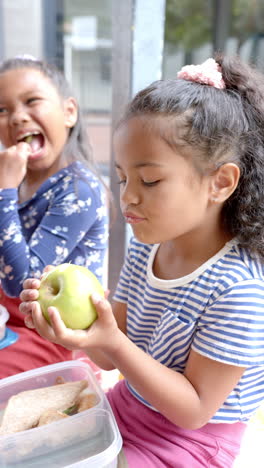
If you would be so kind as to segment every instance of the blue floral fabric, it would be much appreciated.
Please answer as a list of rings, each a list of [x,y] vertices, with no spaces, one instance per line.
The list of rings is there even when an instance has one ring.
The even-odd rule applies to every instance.
[[[50,264],[56,265],[67,262],[85,266],[90,269],[102,282],[104,259],[108,242],[108,210],[106,200],[106,194],[102,184],[92,172],[79,162],[74,162],[69,166],[59,171],[44,182],[30,200],[20,204],[18,202],[18,189],[0,189],[0,273],[1,285],[7,295],[13,297],[18,297],[21,290],[23,281],[28,277],[40,277],[44,267]]]

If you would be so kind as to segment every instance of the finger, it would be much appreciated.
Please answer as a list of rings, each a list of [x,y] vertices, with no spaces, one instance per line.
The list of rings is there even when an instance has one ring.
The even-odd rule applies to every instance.
[[[57,308],[53,307],[48,307],[48,313],[50,321],[50,324],[43,315],[40,307],[36,307],[33,312],[32,316],[33,316],[34,323],[37,329],[41,333],[45,333],[45,337],[48,332],[48,336],[55,338],[60,338],[65,336],[70,329],[67,328],[62,320],[59,312]]]
[[[33,305],[32,307],[32,305],[33,303],[29,301],[27,302],[21,302],[19,306],[19,311],[23,314],[28,314],[32,312]]]
[[[110,293],[110,289],[108,289],[104,291],[104,295],[105,299],[108,299]]]
[[[42,280],[47,274],[48,273],[54,269],[55,267],[51,265],[47,265],[43,270],[42,274],[41,275],[40,280]]]
[[[49,271],[51,271],[55,269],[55,266],[51,265],[46,265],[43,271],[45,273]]]
[[[80,334],[86,334],[81,330],[73,330],[67,327],[63,321],[57,308],[53,307],[49,307],[48,312],[52,328],[56,337],[65,341],[66,340],[72,342],[72,339],[74,339],[74,335],[79,333],[80,331]]]
[[[43,315],[40,306],[38,302],[32,302],[32,310],[31,314],[34,327],[36,329],[40,336],[52,342],[53,342],[57,343],[55,334],[52,327]]]
[[[38,289],[40,285],[40,280],[33,278],[27,278],[23,283],[23,289]]]
[[[96,293],[93,293],[91,296],[92,301],[95,306],[97,313],[99,318],[104,320],[106,323],[112,321],[112,317],[113,315],[111,306],[108,300]]]
[[[85,346],[87,338],[86,332],[83,330],[74,330],[67,328],[61,318],[59,311],[54,307],[49,307],[48,310],[50,320],[53,331],[56,338],[57,342],[63,346],[68,349],[80,349]]]
[[[31,303],[31,307],[32,319],[35,327],[40,334],[45,333],[47,332],[49,328],[51,328],[48,322],[44,316],[41,309],[40,304],[36,301]]]
[[[20,142],[15,146],[16,152],[20,156],[21,156],[26,159],[28,158],[28,156],[32,154],[32,150],[30,145],[28,143],[24,142]]]
[[[31,314],[29,314],[25,316],[24,321],[24,322],[27,327],[28,328],[33,329],[35,328],[32,318]]]
[[[36,289],[25,289],[23,290],[22,290],[19,297],[22,302],[33,301],[37,300],[39,296],[39,291]]]
[[[56,336],[61,336],[65,335],[67,328],[62,320],[59,312],[57,308],[53,307],[49,307],[48,310],[48,312],[52,327]]]

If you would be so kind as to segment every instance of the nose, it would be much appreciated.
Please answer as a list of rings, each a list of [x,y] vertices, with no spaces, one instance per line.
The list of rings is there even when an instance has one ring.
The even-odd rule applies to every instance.
[[[127,206],[130,205],[137,205],[140,201],[140,194],[138,190],[135,186],[135,185],[130,182],[126,181],[126,183],[122,186],[121,187],[120,196],[120,200],[123,204]]]
[[[25,109],[21,106],[14,108],[10,115],[9,119],[10,125],[18,125],[22,123],[27,122],[29,119],[29,117]]]

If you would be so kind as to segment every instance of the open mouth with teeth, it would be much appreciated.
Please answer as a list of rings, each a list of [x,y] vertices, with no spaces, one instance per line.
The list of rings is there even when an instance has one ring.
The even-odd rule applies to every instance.
[[[21,138],[20,137],[19,142],[25,142],[29,144],[33,153],[35,153],[39,151],[44,145],[44,138],[42,134],[37,132],[33,132],[35,133],[29,133],[25,135]]]

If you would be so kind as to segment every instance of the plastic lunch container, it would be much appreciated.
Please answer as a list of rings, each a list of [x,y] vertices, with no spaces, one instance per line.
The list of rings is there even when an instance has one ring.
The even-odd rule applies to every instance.
[[[0,350],[16,342],[18,338],[18,334],[6,326],[7,323],[9,319],[9,314],[6,308],[0,304]]]
[[[76,468],[116,468],[118,454],[122,446],[122,439],[110,406],[102,390],[89,365],[84,362],[75,360],[42,367],[0,380],[0,421],[8,400],[11,396],[20,392],[37,388],[54,385],[56,378],[61,377],[68,381],[73,381],[85,379],[88,381],[88,390],[97,396],[97,404],[92,408],[70,417],[35,428],[0,437],[0,468],[44,468],[48,467],[53,468],[67,467]]]
[[[0,341],[4,339],[5,338],[6,330],[6,322],[7,322],[9,318],[9,314],[6,308],[1,305],[0,306]]]

